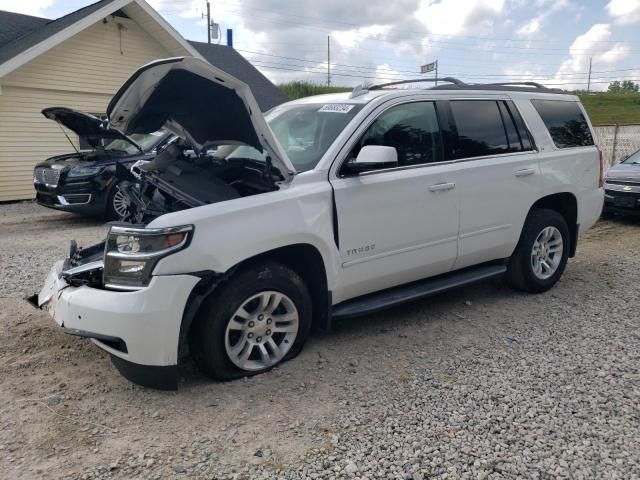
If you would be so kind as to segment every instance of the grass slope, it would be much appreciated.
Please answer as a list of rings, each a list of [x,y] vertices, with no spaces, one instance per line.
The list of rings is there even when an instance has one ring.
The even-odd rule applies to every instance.
[[[640,93],[628,94],[601,93],[587,95],[581,93],[580,97],[584,106],[588,113],[591,120],[594,125],[617,124],[640,124]]]
[[[352,88],[344,87],[330,87],[323,85],[313,83],[298,81],[291,82],[279,85],[279,88],[292,100],[304,97],[322,94],[344,92],[348,92],[352,90]]]

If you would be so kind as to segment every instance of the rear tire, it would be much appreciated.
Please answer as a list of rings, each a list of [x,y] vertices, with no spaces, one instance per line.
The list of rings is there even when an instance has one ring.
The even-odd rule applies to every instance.
[[[203,304],[189,334],[190,350],[196,364],[204,374],[218,380],[230,380],[265,372],[282,362],[295,357],[301,350],[309,334],[311,325],[312,305],[308,289],[300,276],[289,268],[272,260],[238,272],[222,284]]]
[[[563,273],[567,263],[570,247],[570,236],[567,224],[563,216],[554,210],[546,209],[533,209],[528,216],[515,251],[509,260],[507,267],[507,279],[511,286],[520,290],[533,293],[540,293],[548,290],[555,285]]]

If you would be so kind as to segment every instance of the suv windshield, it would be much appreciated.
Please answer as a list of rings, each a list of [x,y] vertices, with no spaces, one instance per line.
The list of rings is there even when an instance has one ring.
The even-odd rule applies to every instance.
[[[636,164],[640,165],[640,150],[632,154],[626,159],[621,163],[628,164]]]
[[[140,134],[136,133],[129,136],[146,152],[153,148],[161,139],[165,135],[166,131],[159,131],[149,134]],[[139,152],[135,146],[125,139],[115,139],[105,145],[105,150],[112,150],[124,152],[131,154],[135,154]]]
[[[266,120],[294,166],[299,172],[313,169],[339,134],[358,112],[362,109],[362,105],[355,104],[335,103],[337,104],[319,104],[285,105],[276,107],[266,114]]]

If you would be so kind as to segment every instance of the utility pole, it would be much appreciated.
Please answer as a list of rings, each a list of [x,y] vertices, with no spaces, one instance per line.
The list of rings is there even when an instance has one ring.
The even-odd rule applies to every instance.
[[[208,40],[208,44],[211,44],[211,18],[210,7],[210,3],[211,2],[207,1],[207,28]]]
[[[331,87],[330,67],[330,36],[327,36],[327,86]]]
[[[590,57],[589,60],[589,64],[588,81],[587,90],[587,94],[589,94],[590,88],[590,84],[592,68],[592,57]]]

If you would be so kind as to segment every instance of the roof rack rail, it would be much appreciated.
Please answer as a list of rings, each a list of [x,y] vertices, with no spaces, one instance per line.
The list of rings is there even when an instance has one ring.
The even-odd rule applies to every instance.
[[[371,85],[367,83],[356,86],[351,93],[350,98],[354,98],[373,90],[380,90],[387,87],[398,85],[427,82],[446,82],[449,84],[443,85],[437,85],[429,88],[435,90],[491,90],[524,91],[538,91],[544,93],[568,93],[560,89],[547,87],[539,83],[527,81],[519,82],[508,82],[490,83],[482,84],[478,83],[470,84],[453,77],[443,77],[438,79],[432,78],[404,80],[375,85]]]
[[[445,85],[432,87],[432,89],[440,90],[453,89],[474,90],[523,91],[528,92],[537,91],[543,93],[547,93],[566,94],[567,92],[557,88],[550,88],[536,82],[525,81],[521,82],[514,82],[481,83],[468,84],[464,83],[461,85]]]
[[[364,94],[371,90],[379,90],[391,86],[406,84],[426,82],[438,82],[436,81],[447,82],[459,86],[466,86],[467,84],[456,78],[452,77],[443,77],[437,79],[433,78],[415,79],[396,81],[377,85],[373,85],[368,82],[357,85],[351,92],[350,98],[354,98]]]
[[[484,84],[482,85],[504,86],[528,86],[543,90],[549,90],[548,88],[541,84],[536,82],[526,81],[522,82],[503,82]]]
[[[468,85],[457,78],[451,77],[443,77],[441,78],[434,78],[414,79],[397,81],[381,84],[371,86],[367,89],[372,90],[376,90],[391,86],[406,84],[426,82],[439,82],[437,81],[446,82],[459,86]]]

